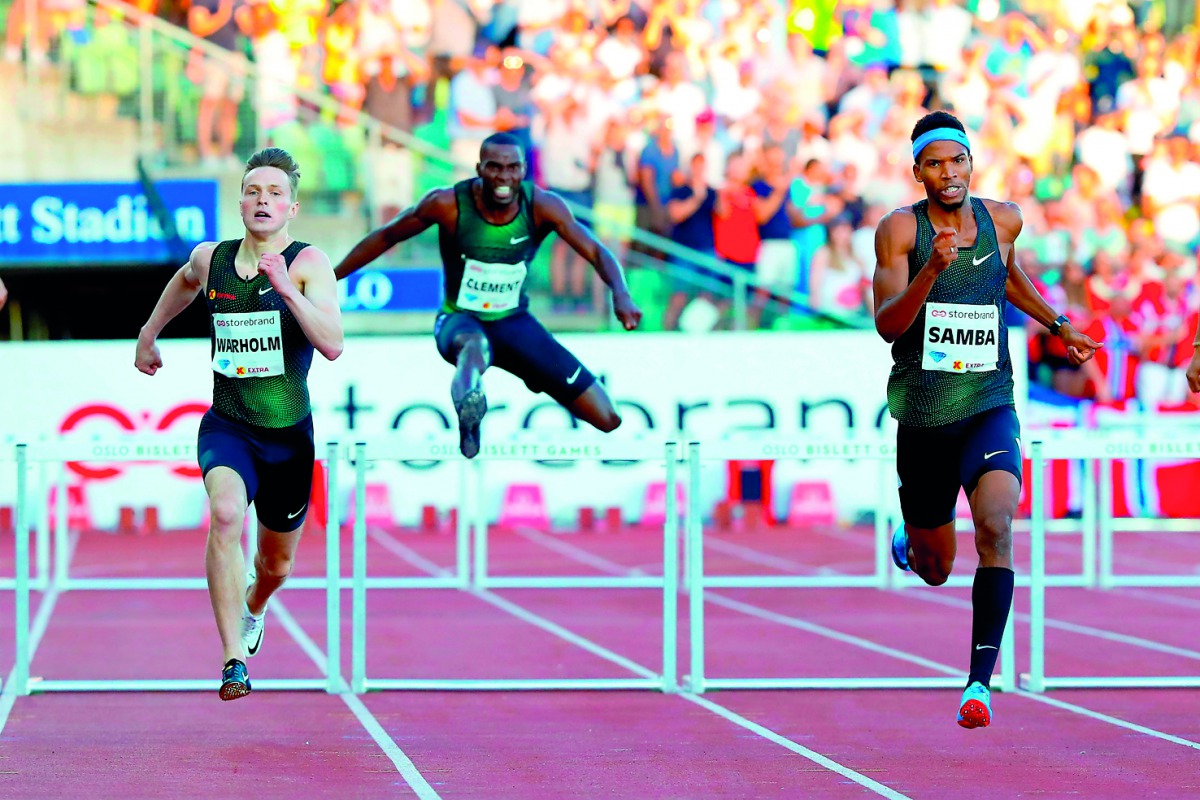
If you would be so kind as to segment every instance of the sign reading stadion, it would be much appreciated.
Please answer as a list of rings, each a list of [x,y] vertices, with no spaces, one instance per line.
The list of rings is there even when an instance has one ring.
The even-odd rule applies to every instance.
[[[0,262],[34,264],[162,262],[173,256],[164,240],[164,235],[140,183],[57,183],[0,185]],[[154,185],[172,219],[179,237],[186,246],[217,238],[217,183],[212,180],[163,180]]]

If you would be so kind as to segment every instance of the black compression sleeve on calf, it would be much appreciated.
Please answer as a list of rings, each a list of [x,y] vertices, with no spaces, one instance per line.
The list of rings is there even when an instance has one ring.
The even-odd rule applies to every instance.
[[[976,572],[972,590],[973,619],[972,630],[972,646],[968,684],[978,681],[989,687],[1012,602],[1014,587],[1014,570],[1002,567],[979,567]]]

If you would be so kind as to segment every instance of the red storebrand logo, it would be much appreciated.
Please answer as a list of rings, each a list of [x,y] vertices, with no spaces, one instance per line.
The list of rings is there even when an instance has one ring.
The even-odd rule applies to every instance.
[[[118,433],[125,433],[150,430],[161,432],[168,430],[184,417],[191,415],[202,416],[209,408],[211,404],[197,401],[188,401],[170,408],[155,422],[151,411],[143,411],[138,415],[131,415],[124,410],[104,403],[94,403],[81,406],[70,412],[59,425],[59,432],[66,434],[98,419],[102,425],[115,423]],[[68,469],[87,480],[106,480],[123,474],[126,464],[109,466],[89,465],[83,462],[67,462]],[[195,465],[183,466],[170,466],[172,473],[191,478],[200,477],[200,468]],[[94,429],[95,425],[87,425]]]
[[[943,310],[931,310],[931,317],[947,317],[948,313]]]

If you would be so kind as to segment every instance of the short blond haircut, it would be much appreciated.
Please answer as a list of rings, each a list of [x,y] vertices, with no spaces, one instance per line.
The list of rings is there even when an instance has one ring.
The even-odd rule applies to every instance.
[[[291,192],[292,200],[296,199],[301,174],[298,163],[286,150],[276,147],[267,147],[253,154],[247,161],[243,178],[253,170],[262,167],[272,167],[280,169],[287,175]]]

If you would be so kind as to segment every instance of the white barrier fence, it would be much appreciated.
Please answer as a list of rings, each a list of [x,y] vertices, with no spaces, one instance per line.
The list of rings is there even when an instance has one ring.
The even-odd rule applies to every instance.
[[[1023,677],[1026,688],[1037,693],[1052,688],[1200,687],[1200,676],[1046,676],[1045,660],[1046,588],[1050,585],[1046,578],[1046,514],[1047,504],[1045,470],[1048,461],[1055,459],[1081,459],[1100,466],[1099,537],[1099,586],[1105,589],[1121,586],[1161,587],[1200,587],[1200,572],[1168,574],[1114,574],[1114,540],[1118,528],[1123,531],[1200,534],[1200,519],[1114,518],[1112,466],[1114,460],[1129,459],[1163,460],[1200,459],[1200,432],[1191,429],[1173,436],[1159,430],[1157,436],[1138,435],[1128,432],[1098,434],[1093,431],[1065,431],[1053,437],[1030,442],[1032,507],[1030,622],[1030,672]]]
[[[16,445],[14,452],[17,471],[15,570],[15,649],[14,692],[28,695],[31,655],[30,592],[35,588],[31,579],[28,526],[33,511],[27,489],[30,464],[62,465],[67,462],[100,458],[112,462],[162,461],[196,458],[196,442],[142,436],[100,441],[79,441],[63,440]],[[341,690],[340,661],[340,524],[336,510],[331,508],[327,527],[326,578],[297,578],[288,584],[297,589],[324,589],[326,601],[326,670],[320,679],[256,679],[255,686],[264,690],[298,690],[323,689],[332,693]],[[70,575],[70,541],[66,522],[65,495],[60,482],[54,537],[54,568],[46,590],[61,593],[74,590],[103,591],[207,589],[204,577],[77,578]],[[118,680],[100,678],[69,680],[44,679],[37,682],[36,691],[103,691],[212,690],[211,680],[181,679],[158,679]],[[327,445],[331,483],[336,483],[336,465],[340,458],[337,444]],[[39,537],[38,551],[49,552],[49,542]],[[250,552],[256,547],[252,538],[247,547]]]
[[[355,443],[350,449],[355,472],[352,640],[352,690],[359,693],[372,689],[417,689],[434,690],[657,689],[674,692],[677,684],[676,649],[678,574],[677,443],[646,439],[592,438],[564,435],[506,439],[502,446],[485,445],[475,460],[461,462],[459,511],[456,533],[456,566],[448,577],[372,577],[367,575],[367,526],[364,514],[357,511],[366,508],[366,470],[371,461],[439,461],[459,458],[457,437],[418,440],[390,437]],[[662,672],[638,667],[639,677],[619,678],[428,679],[367,678],[367,589],[449,588],[483,593],[492,588],[591,589],[659,589],[662,594]],[[661,463],[666,471],[666,511],[663,527],[663,574],[659,576],[490,576],[488,565],[488,524],[482,500],[489,464],[533,459],[584,460],[634,460]],[[622,662],[623,667],[638,666]]]
[[[504,440],[503,445],[487,447],[475,461],[461,461],[454,570],[443,576],[371,576],[367,574],[366,472],[370,464],[388,461],[458,460],[456,438],[416,439],[385,436],[347,446],[328,444],[326,576],[289,580],[289,587],[326,590],[327,670],[321,679],[256,681],[256,688],[346,690],[340,674],[340,589],[352,589],[352,689],[546,689],[647,688],[676,691],[677,597],[681,588],[689,592],[691,670],[687,684],[695,692],[716,688],[865,688],[958,685],[958,678],[708,678],[705,665],[705,590],[720,588],[901,588],[908,584],[890,564],[890,533],[898,515],[894,487],[894,443],[886,437],[839,440],[750,436],[690,444],[686,452],[687,488],[683,522],[684,580],[679,582],[678,553],[680,534],[677,495],[682,449],[673,442],[615,437],[587,438],[566,434]],[[367,678],[367,590],[419,588],[483,592],[497,588],[642,588],[662,591],[662,671],[635,668],[638,677],[609,679],[430,680]],[[534,459],[643,461],[662,465],[666,479],[666,516],[663,526],[663,574],[613,577],[580,575],[492,575],[488,563],[488,522],[482,499],[488,470],[500,463]],[[877,462],[878,490],[875,501],[874,571],[866,575],[705,575],[703,522],[699,486],[704,462],[757,459]],[[1114,520],[1111,469],[1113,459],[1192,459],[1200,456],[1200,434],[1152,438],[1124,434],[1069,431],[1027,442],[1032,460],[1032,570],[1017,583],[1031,588],[1030,672],[1024,677],[1030,690],[1074,686],[1200,686],[1200,677],[1046,677],[1044,660],[1045,590],[1052,586],[1101,586],[1200,586],[1200,572],[1163,575],[1134,575],[1114,572],[1114,540],[1119,530],[1200,532],[1200,520]],[[197,589],[206,587],[204,578],[157,577],[83,578],[72,576],[62,464],[69,461],[175,461],[195,458],[195,444],[146,435],[116,439],[35,442],[0,451],[0,459],[15,462],[17,491],[15,553],[15,692],[30,692],[30,592]],[[1046,570],[1047,500],[1044,466],[1052,459],[1083,459],[1091,476],[1100,475],[1098,499],[1091,508],[1097,535],[1089,539],[1085,513],[1082,569],[1079,574],[1049,575]],[[36,691],[188,690],[212,688],[208,680],[117,680],[38,681]],[[355,472],[353,571],[349,579],[340,574],[339,463],[349,460]],[[52,549],[48,521],[46,476],[57,466],[60,474]],[[1009,634],[1002,649],[998,688],[1012,689],[1014,635]],[[30,533],[34,534],[40,574],[31,575]],[[30,476],[38,476],[32,493]]]

